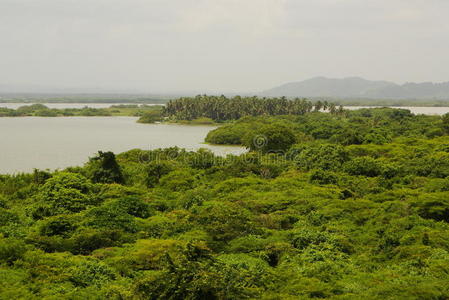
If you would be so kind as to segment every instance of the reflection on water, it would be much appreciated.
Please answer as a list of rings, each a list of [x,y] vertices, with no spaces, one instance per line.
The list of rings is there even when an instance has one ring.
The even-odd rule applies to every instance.
[[[0,173],[8,173],[32,171],[33,168],[46,169],[64,168],[70,166],[81,165],[99,150],[110,151],[117,153],[136,148],[144,149],[144,150],[177,146],[191,150],[196,150],[200,148],[207,148],[220,155],[244,153],[244,149],[240,147],[224,146],[214,146],[202,144],[207,133],[216,127],[206,126],[194,126],[151,124],[138,124],[135,117],[65,117],[55,118],[33,117],[18,117],[16,118],[0,118]]]

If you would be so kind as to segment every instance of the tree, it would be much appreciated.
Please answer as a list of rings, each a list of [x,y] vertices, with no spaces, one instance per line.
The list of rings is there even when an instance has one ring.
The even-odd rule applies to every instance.
[[[449,113],[447,113],[442,116],[442,126],[446,133],[449,133]]]
[[[15,261],[23,257],[24,253],[27,251],[26,244],[21,240],[20,240],[13,238],[7,238],[5,239],[0,236],[0,263],[6,262],[4,263],[11,264]]]
[[[382,171],[382,167],[380,163],[375,159],[371,157],[358,157],[348,162],[344,166],[344,170],[352,175],[361,175],[369,177],[375,177],[381,175]]]
[[[418,200],[412,202],[412,207],[414,207],[419,215],[424,218],[433,219],[437,221],[444,221],[449,223],[449,201],[446,193],[436,193],[434,194],[424,194],[419,196]]]
[[[146,179],[146,183],[148,187],[153,187],[157,185],[158,184],[161,177],[169,173],[174,170],[175,170],[176,164],[170,161],[166,160],[157,160],[149,163],[146,167],[146,171],[147,175]]]
[[[246,135],[243,140],[244,145],[249,149],[255,151],[260,151],[266,153],[273,152],[273,153],[286,151],[296,142],[296,138],[294,132],[290,129],[284,126],[267,125],[260,129],[261,130],[256,130]]]
[[[90,176],[91,180],[95,183],[123,183],[124,179],[120,167],[116,161],[115,156],[113,152],[105,152],[99,151],[97,156],[90,159]]]
[[[50,216],[60,214],[80,212],[89,206],[95,203],[95,198],[91,196],[92,184],[86,177],[78,174],[62,172],[56,174],[48,180],[40,187],[36,197],[37,202],[32,214],[34,218],[39,219],[46,216]]]
[[[302,149],[298,149],[298,153],[290,158],[297,163],[299,167],[308,170],[312,169],[335,170],[340,170],[341,166],[349,159],[349,155],[346,149],[339,145],[324,144],[316,146],[306,146]]]

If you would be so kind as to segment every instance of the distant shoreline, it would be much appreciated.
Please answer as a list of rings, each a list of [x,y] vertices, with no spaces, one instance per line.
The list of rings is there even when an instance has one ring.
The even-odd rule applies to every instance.
[[[36,97],[24,98],[2,98],[0,95],[0,106],[3,104],[22,104],[26,105],[35,104],[109,104],[113,105],[120,104],[136,104],[159,105],[164,105],[170,101],[178,98],[173,98],[157,99],[141,97],[131,98],[122,97],[112,98],[94,98],[71,97],[63,98],[40,98]],[[390,107],[449,107],[449,100],[443,100],[427,99],[423,100],[413,99],[352,99],[326,98],[320,98],[314,97],[312,98],[305,98],[312,102],[323,101],[328,101],[338,105],[349,106]]]

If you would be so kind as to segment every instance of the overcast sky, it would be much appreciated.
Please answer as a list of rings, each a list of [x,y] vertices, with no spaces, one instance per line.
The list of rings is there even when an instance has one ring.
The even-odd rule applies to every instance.
[[[53,87],[81,87],[112,89],[124,89],[160,93],[185,91],[248,92],[264,90],[283,83],[302,80],[317,76],[339,77],[359,76],[375,80],[389,80],[401,83],[409,81],[449,81],[449,0],[443,0],[37,0],[0,0],[0,85],[29,85]]]

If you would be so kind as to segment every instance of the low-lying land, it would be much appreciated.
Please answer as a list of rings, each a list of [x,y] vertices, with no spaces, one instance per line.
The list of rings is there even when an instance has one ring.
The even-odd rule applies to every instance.
[[[82,116],[142,116],[145,114],[155,113],[160,114],[162,106],[130,104],[111,105],[109,108],[92,108],[88,107],[80,108],[63,108],[65,109],[50,108],[42,104],[34,104],[30,105],[25,105],[15,109],[5,108],[0,106],[0,117],[24,117],[28,116],[43,117],[59,117]]]

